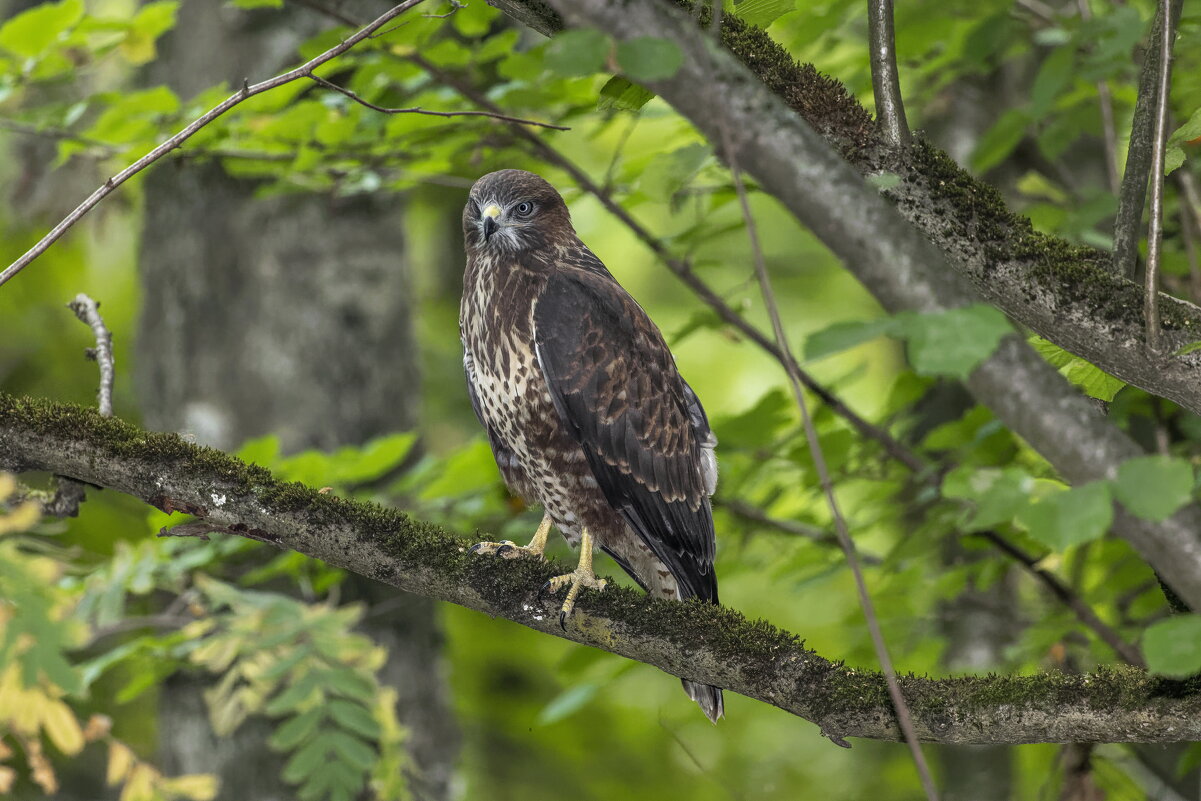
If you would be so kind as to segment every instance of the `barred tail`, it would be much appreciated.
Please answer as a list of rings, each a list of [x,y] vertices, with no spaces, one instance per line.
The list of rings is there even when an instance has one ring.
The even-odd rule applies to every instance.
[[[681,681],[684,689],[691,699],[696,702],[704,713],[712,723],[716,724],[718,720],[724,716],[724,706],[722,690],[714,686],[701,684],[683,679]]]

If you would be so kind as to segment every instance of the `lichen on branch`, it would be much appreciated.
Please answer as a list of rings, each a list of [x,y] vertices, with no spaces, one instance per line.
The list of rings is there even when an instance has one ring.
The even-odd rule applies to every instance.
[[[539,631],[589,645],[769,703],[811,721],[830,737],[900,738],[883,678],[877,671],[853,669],[808,650],[797,636],[727,608],[698,603],[667,603],[628,588],[613,587],[602,594],[584,593],[566,633],[559,630],[554,599],[538,600],[537,587],[566,566],[541,561],[481,559],[466,553],[470,541],[392,508],[340,498],[297,483],[281,482],[264,469],[213,449],[196,446],[173,434],[154,433],[75,405],[0,394],[0,469],[50,472],[137,497],[161,509],[194,513],[218,529],[290,549],[407,590],[511,620]],[[1201,680],[1177,681],[1153,677],[1133,668],[1113,668],[1081,676],[1054,673],[1034,676],[900,677],[918,734],[925,741],[952,743],[1006,743],[1104,741],[1159,742],[1201,739]]]

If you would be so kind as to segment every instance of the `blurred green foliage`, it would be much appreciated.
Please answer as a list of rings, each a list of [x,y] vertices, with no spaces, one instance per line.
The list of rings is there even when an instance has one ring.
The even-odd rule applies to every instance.
[[[750,197],[793,345],[803,345],[807,368],[859,413],[894,436],[930,468],[914,473],[824,404],[814,417],[855,540],[872,561],[867,577],[900,669],[943,674],[959,597],[996,590],[1015,635],[993,645],[979,670],[1089,669],[1116,656],[1037,582],[974,534],[994,531],[1034,555],[1127,640],[1142,643],[1152,669],[1178,676],[1201,669],[1196,617],[1172,616],[1152,573],[1124,543],[1106,537],[1116,500],[1135,515],[1158,520],[1194,496],[1201,419],[1120,382],[1051,343],[1035,341],[1041,353],[1156,456],[1120,465],[1113,480],[1069,488],[1032,447],[954,389],[1013,327],[985,305],[941,315],[886,315],[770,197]],[[718,565],[724,602],[801,634],[823,655],[870,667],[876,662],[841,554],[819,535],[833,527],[779,366],[690,296],[620,224],[504,125],[488,118],[384,114],[303,79],[247,101],[197,135],[157,170],[216,161],[230,174],[259,182],[260,193],[405,193],[426,378],[423,424],[353,449],[283,455],[273,436],[247,443],[240,455],[296,480],[394,504],[420,517],[497,538],[527,538],[539,516],[506,495],[463,393],[456,332],[458,244],[443,242],[469,184],[486,170],[517,165],[542,172],[565,192],[578,230],[664,329],[683,372],[704,401],[721,444]],[[374,677],[386,654],[353,629],[363,610],[337,604],[342,572],[288,552],[249,564],[257,545],[218,534],[208,541],[154,538],[169,519],[129,499],[95,491],[77,520],[38,523],[14,504],[0,533],[0,703],[0,791],[46,789],[54,774],[95,767],[69,758],[88,749],[108,749],[100,772],[129,799],[212,797],[213,777],[166,777],[153,767],[157,685],[177,671],[204,670],[218,677],[206,701],[214,730],[228,732],[252,715],[273,721],[272,747],[291,755],[283,777],[302,799],[403,798],[404,731],[394,719],[394,692]],[[760,703],[728,697],[728,719],[712,728],[662,673],[459,609],[443,609],[456,710],[466,736],[459,783],[464,798],[902,799],[916,796],[917,784],[903,747],[869,741],[836,750],[810,725]],[[740,312],[766,330],[731,178],[704,138],[638,83],[675,71],[679,49],[652,37],[616,48],[597,31],[572,31],[546,41],[515,27],[486,4],[430,5],[431,16],[416,14],[322,68],[319,74],[380,107],[477,110],[457,87],[468,86],[510,115],[571,126],[568,132],[534,131],[604,186]],[[1099,85],[1112,95],[1118,160],[1123,160],[1138,71],[1133,54],[1151,19],[1152,2],[1091,2],[1089,19],[1073,4],[1037,13],[1042,4],[921,0],[897,4],[897,39],[910,120],[983,173],[1042,231],[1107,247],[1115,201],[1106,179]],[[0,25],[0,130],[6,147],[49,140],[55,175],[15,158],[1,163],[0,250],[5,264],[34,242],[55,215],[28,202],[30,185],[69,173],[91,188],[237,89],[224,85],[184,98],[162,86],[134,89],[133,71],[156,58],[156,39],[173,26],[176,4],[66,1],[39,4]],[[81,290],[97,296],[116,341],[118,414],[137,419],[128,373],[138,296],[135,253],[140,201],[135,180],[0,292],[0,387],[91,403],[94,368],[80,357],[90,334],[62,305]],[[870,102],[865,4],[848,0],[743,0],[728,7]],[[1201,16],[1186,7],[1175,52],[1173,167],[1198,176],[1196,128],[1201,100]],[[1188,298],[1201,281],[1189,254],[1182,199],[1171,189],[1165,267],[1170,290]],[[1014,798],[1032,797],[1063,777],[1055,746],[1024,746],[1014,764]],[[1095,780],[1113,799],[1142,797],[1145,772],[1129,770],[1133,753],[1114,745],[1094,752]],[[351,29],[334,19],[295,55],[295,64],[339,42]],[[283,0],[238,0],[221,13],[271,13]]]

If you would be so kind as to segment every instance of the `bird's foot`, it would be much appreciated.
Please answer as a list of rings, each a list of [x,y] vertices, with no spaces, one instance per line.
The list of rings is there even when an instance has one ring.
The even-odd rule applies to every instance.
[[[525,556],[533,556],[541,559],[547,544],[551,522],[549,515],[545,515],[530,543],[526,546],[518,546],[513,541],[489,542],[481,542],[474,545],[468,550],[470,554],[479,554],[494,555],[507,559],[512,559]]]
[[[506,540],[501,542],[481,542],[471,546],[468,553],[475,554],[493,555],[507,559],[513,559],[526,556],[542,558],[542,550],[529,546],[519,546],[515,542]]]
[[[566,622],[573,612],[576,601],[581,589],[585,587],[602,592],[607,585],[607,581],[597,578],[590,565],[586,566],[581,566],[571,573],[554,577],[547,581],[539,591],[539,599],[548,594],[556,594],[565,586],[569,586],[568,593],[560,611],[559,619],[561,628],[566,632]]]

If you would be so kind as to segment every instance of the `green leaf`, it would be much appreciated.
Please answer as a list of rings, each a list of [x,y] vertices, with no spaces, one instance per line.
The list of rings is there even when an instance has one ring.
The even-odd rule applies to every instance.
[[[360,770],[367,770],[375,762],[376,756],[375,750],[362,740],[340,730],[335,730],[330,733],[328,737],[329,742],[335,752],[346,762]]]
[[[1055,49],[1042,63],[1031,89],[1031,112],[1035,119],[1041,119],[1051,110],[1055,100],[1068,85],[1074,74],[1075,59],[1077,47],[1075,42]]]
[[[1026,506],[1034,483],[1033,478],[1019,468],[992,468],[978,469],[966,464],[949,472],[943,480],[942,493],[945,497],[970,501],[974,506],[974,511],[965,526],[967,530],[976,531],[986,529],[1012,520],[1017,512]]]
[[[1194,484],[1193,469],[1189,463],[1179,458],[1155,455],[1130,459],[1120,464],[1114,486],[1115,495],[1127,510],[1141,518],[1154,521],[1166,520],[1189,500]]]
[[[844,351],[884,335],[896,335],[901,332],[904,326],[903,321],[893,316],[877,320],[838,322],[811,334],[807,337],[803,346],[804,359],[809,360],[816,360],[832,354]]]
[[[325,709],[319,705],[289,719],[277,728],[268,741],[269,745],[276,750],[287,751],[295,749],[317,729],[317,725],[325,718]]]
[[[1107,402],[1112,401],[1119,391],[1127,386],[1125,382],[1112,376],[1089,362],[1038,336],[1032,336],[1027,340],[1046,360],[1071,382],[1090,396]]]
[[[284,780],[293,784],[298,783],[312,775],[315,771],[320,772],[327,763],[326,756],[333,746],[330,732],[322,730],[292,755],[286,764],[282,773]]]
[[[781,389],[772,389],[761,397],[751,408],[740,414],[722,419],[714,424],[714,430],[725,448],[734,449],[751,449],[767,446],[775,440],[780,429],[793,421],[793,404]]]
[[[654,93],[622,76],[613,76],[602,88],[597,103],[597,111],[613,110],[637,111],[648,102],[655,97]]]
[[[565,31],[555,36],[547,46],[544,55],[544,66],[556,74],[567,76],[579,76],[590,75],[603,69],[610,46],[608,37],[599,31],[585,28]]]
[[[1031,536],[1052,548],[1060,550],[1099,538],[1107,532],[1114,518],[1109,484],[1105,482],[1093,482],[1065,491],[1058,491],[1022,509],[1018,514],[1018,520],[1026,526]]]
[[[742,0],[735,5],[734,14],[748,24],[762,28],[766,28],[779,17],[796,9],[796,0]]]
[[[334,699],[328,705],[329,714],[339,725],[370,740],[378,740],[381,734],[379,725],[369,710],[360,705],[341,699]]]
[[[658,200],[668,200],[696,174],[710,154],[709,146],[698,143],[693,143],[677,149],[653,161],[643,172],[639,180],[639,188],[652,198]]]
[[[549,725],[566,718],[577,712],[591,700],[598,693],[599,685],[595,683],[584,683],[566,689],[548,703],[539,713],[537,719],[538,725]]]
[[[675,75],[683,63],[684,58],[682,50],[674,41],[649,36],[632,39],[618,43],[616,50],[617,60],[624,73],[636,81],[649,82],[667,79]]]
[[[909,357],[918,375],[947,375],[963,379],[994,352],[1003,337],[1013,332],[1012,327],[1002,312],[989,305],[977,304],[934,314],[916,315],[908,318],[905,327],[909,345]]]
[[[1188,676],[1201,672],[1201,616],[1193,614],[1170,617],[1152,624],[1145,633],[1142,644],[1149,671],[1153,673],[1179,677]]]
[[[372,682],[352,669],[344,668],[320,671],[321,680],[325,687],[333,692],[346,697],[358,700],[364,703],[372,703],[375,698],[375,689]]]
[[[1201,108],[1197,108],[1192,114],[1188,120],[1169,136],[1165,156],[1165,175],[1169,174],[1179,167],[1184,163],[1186,156],[1184,145],[1189,144],[1197,144],[1201,136]]]
[[[84,14],[83,0],[63,0],[57,3],[43,3],[19,14],[7,21],[0,29],[0,47],[20,56],[31,57],[39,55],[74,25],[81,20]]]
[[[971,157],[971,166],[976,173],[984,173],[1004,160],[1014,149],[1024,136],[1032,120],[1029,113],[1023,109],[1008,109],[980,139]]]
[[[175,25],[178,0],[155,0],[141,7],[133,20],[130,28],[120,46],[121,52],[129,63],[139,65],[147,63],[155,58],[157,54],[155,43],[156,39]]]

